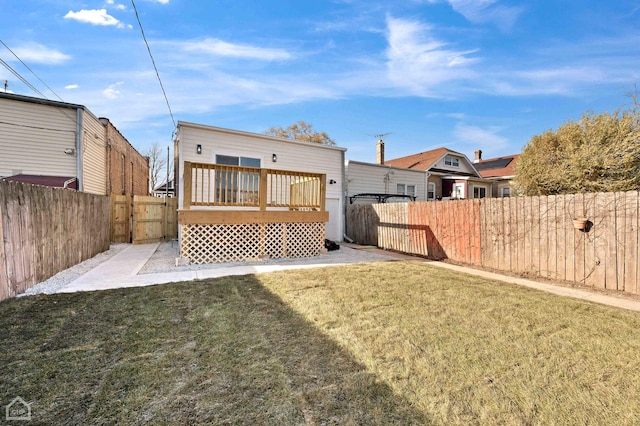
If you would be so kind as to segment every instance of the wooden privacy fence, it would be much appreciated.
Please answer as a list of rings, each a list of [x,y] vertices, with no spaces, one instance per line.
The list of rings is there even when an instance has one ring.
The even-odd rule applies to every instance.
[[[113,194],[111,198],[112,219],[111,224],[111,242],[133,242],[133,244],[142,244],[177,238],[177,228],[178,224],[177,211],[178,199],[169,197],[131,196]]]
[[[368,221],[357,228],[348,225],[348,230],[363,229],[368,226],[377,228],[378,246],[437,259],[447,258],[459,262],[500,270],[574,282],[597,288],[611,289],[640,295],[640,275],[639,192],[632,191],[616,193],[579,194],[558,196],[495,198],[477,200],[384,204],[359,207],[370,210],[368,214],[359,214],[359,218]],[[574,229],[573,219],[577,217],[588,218],[586,230]],[[359,235],[348,235],[357,241]]]
[[[0,180],[0,301],[22,293],[34,285],[109,248],[109,238],[110,206],[108,197],[83,193],[57,188],[53,188]]]

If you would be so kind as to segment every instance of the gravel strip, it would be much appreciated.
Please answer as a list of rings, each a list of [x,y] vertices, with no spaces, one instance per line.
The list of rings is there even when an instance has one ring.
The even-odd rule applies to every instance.
[[[121,243],[112,243],[107,251],[103,252],[72,267],[60,272],[48,279],[32,287],[22,294],[16,295],[19,297],[40,294],[53,294],[58,290],[112,257],[120,252],[129,246],[129,244]]]

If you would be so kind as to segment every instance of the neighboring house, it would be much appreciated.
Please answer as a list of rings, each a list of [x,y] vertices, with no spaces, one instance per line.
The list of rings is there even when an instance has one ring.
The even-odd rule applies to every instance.
[[[148,195],[148,161],[138,153],[107,119],[99,119],[85,107],[80,105],[0,92],[0,178],[42,185],[71,188],[94,194],[107,195],[112,192],[143,195]]]
[[[384,165],[406,169],[419,170],[427,173],[427,199],[454,199],[491,197],[492,181],[481,176],[466,156],[460,153],[443,147],[436,149],[386,161],[384,161]]]
[[[192,262],[202,263],[214,261],[244,260],[257,257],[297,257],[317,254],[324,246],[324,238],[341,241],[344,233],[343,200],[344,153],[347,149],[192,123],[179,122],[175,148],[176,182],[179,210],[181,256],[190,258]]]
[[[156,197],[164,197],[166,196],[171,197],[175,197],[175,184],[174,186],[175,181],[171,178],[168,185],[168,189],[166,183],[159,185],[155,188],[154,189],[152,195]]]
[[[477,150],[475,153],[474,165],[482,177],[489,179],[493,182],[492,187],[492,193],[493,197],[508,197],[513,195],[512,181],[515,175],[515,167],[520,154],[517,154],[482,160],[482,150]]]
[[[348,160],[345,164],[345,175],[347,190],[347,202],[374,203],[382,201],[391,202],[399,202],[413,200],[422,202],[430,198],[427,189],[427,174],[423,171],[393,167],[385,164],[377,164]],[[431,199],[435,199],[435,194],[431,193]],[[402,195],[398,197],[389,196],[395,194]]]
[[[107,194],[149,195],[149,158],[140,154],[107,118],[99,118],[105,129],[107,153]]]

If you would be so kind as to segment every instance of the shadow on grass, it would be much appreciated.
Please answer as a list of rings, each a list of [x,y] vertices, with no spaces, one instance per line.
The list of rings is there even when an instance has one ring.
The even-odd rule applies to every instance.
[[[101,292],[21,298],[0,303],[0,386],[2,390],[0,403],[3,407],[18,395],[31,404],[33,424],[57,423],[198,424],[424,424],[430,421],[358,363],[351,356],[266,289],[252,275],[142,288],[124,289]]]

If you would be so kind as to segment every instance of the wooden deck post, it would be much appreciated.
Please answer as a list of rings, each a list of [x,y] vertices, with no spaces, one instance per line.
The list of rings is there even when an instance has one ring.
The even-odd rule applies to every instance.
[[[326,207],[326,174],[322,174],[320,177],[320,195],[319,206],[320,206],[319,210],[321,211],[325,211]]]
[[[191,162],[184,161],[184,173],[183,180],[184,178],[183,199],[183,209],[190,209],[191,204],[192,190],[192,167]]]
[[[259,211],[265,211],[267,206],[267,192],[268,184],[267,180],[268,176],[268,169],[260,169],[259,192]]]

